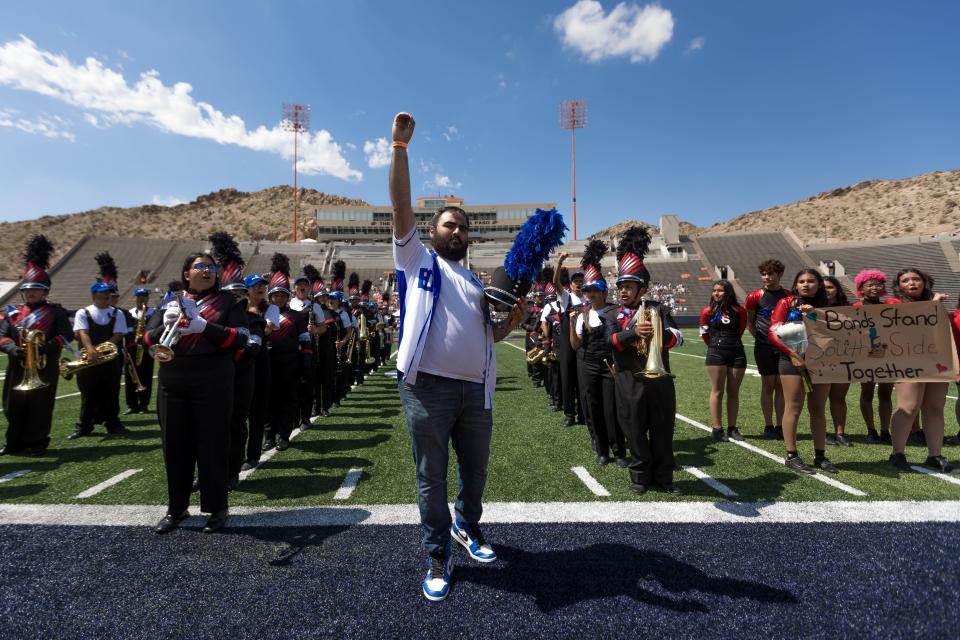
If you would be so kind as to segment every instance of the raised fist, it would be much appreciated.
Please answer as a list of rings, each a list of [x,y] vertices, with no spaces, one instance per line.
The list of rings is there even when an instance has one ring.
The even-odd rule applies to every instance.
[[[401,142],[408,143],[412,137],[415,126],[415,120],[411,114],[404,112],[400,112],[395,117],[392,130],[392,140],[396,142]]]

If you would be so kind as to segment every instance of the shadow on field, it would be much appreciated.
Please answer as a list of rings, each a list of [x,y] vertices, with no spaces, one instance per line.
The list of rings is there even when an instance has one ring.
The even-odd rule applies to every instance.
[[[352,451],[369,448],[374,448],[390,440],[390,436],[385,434],[377,434],[366,438],[335,438],[316,440],[300,440],[293,445],[297,450],[317,456],[321,456],[341,451]]]
[[[326,422],[322,421],[311,427],[319,431],[391,431],[395,428],[391,424],[382,422],[360,423],[346,423]]]
[[[580,549],[539,552],[526,552],[513,547],[497,545],[499,563],[489,566],[466,565],[456,567],[455,579],[532,597],[541,611],[547,613],[586,601],[626,596],[637,602],[679,612],[707,612],[711,609],[705,603],[687,596],[688,592],[697,591],[708,595],[751,600],[761,603],[798,603],[792,592],[759,582],[708,575],[693,565],[676,559],[662,552],[640,549],[624,544],[603,543]],[[660,589],[680,596],[674,598],[643,587],[643,582],[658,584]]]
[[[6,486],[0,486],[0,501],[7,501],[34,495],[40,493],[48,488],[47,484],[38,484],[33,484]]]

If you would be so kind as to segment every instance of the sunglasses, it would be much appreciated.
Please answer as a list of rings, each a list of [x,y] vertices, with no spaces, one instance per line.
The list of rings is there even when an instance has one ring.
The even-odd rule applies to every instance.
[[[201,263],[197,263],[192,266],[194,271],[201,272],[208,271],[212,273],[217,273],[217,267],[215,264]]]

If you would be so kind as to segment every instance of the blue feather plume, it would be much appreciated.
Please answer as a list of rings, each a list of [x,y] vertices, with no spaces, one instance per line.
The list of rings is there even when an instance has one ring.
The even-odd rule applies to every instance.
[[[552,250],[561,244],[567,229],[562,216],[556,209],[545,210],[539,209],[525,222],[515,238],[514,242],[504,261],[504,271],[514,281],[533,281]]]

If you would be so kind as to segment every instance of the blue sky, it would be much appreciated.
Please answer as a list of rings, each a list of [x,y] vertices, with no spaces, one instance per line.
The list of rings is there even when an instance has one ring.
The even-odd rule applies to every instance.
[[[415,195],[455,193],[471,204],[553,201],[570,217],[570,136],[558,126],[558,104],[565,98],[587,98],[590,122],[577,136],[578,235],[582,236],[629,217],[650,220],[670,212],[701,226],[868,178],[898,178],[957,167],[960,41],[955,34],[960,4],[953,2],[664,2],[657,4],[587,0],[387,3],[343,0],[336,2],[90,2],[4,3],[0,10],[0,220],[15,220],[108,206],[184,201],[227,186],[249,191],[292,182],[292,141],[277,130],[283,101],[311,104],[313,132],[303,158],[301,185],[381,204],[388,201],[387,170],[377,152],[397,110],[409,110],[419,122],[410,151]]]

